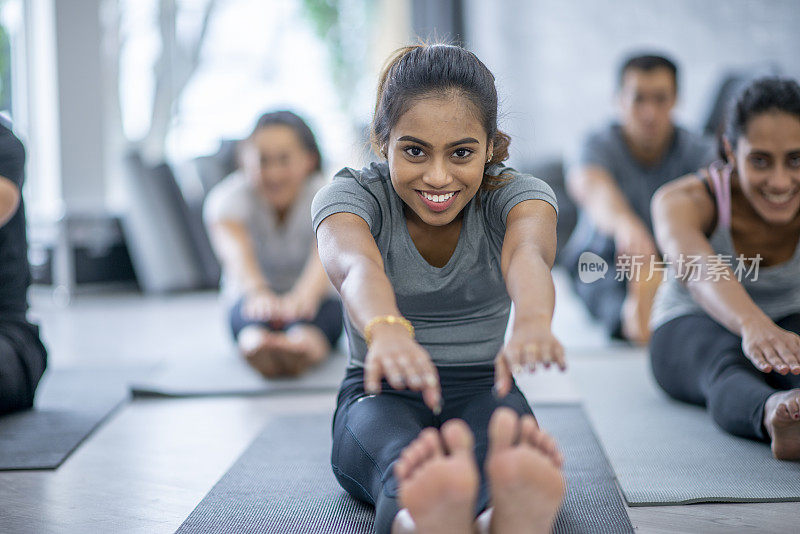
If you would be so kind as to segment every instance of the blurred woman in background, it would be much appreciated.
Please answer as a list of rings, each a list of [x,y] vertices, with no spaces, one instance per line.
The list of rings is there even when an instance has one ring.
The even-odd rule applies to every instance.
[[[267,377],[296,376],[325,359],[341,333],[342,321],[341,305],[333,292],[319,259],[314,233],[309,222],[311,200],[323,184],[320,172],[322,166],[321,155],[313,133],[301,118],[289,111],[275,111],[261,116],[250,136],[242,142],[240,153],[240,169],[225,179],[210,192],[204,207],[204,219],[216,254],[222,265],[223,294],[230,305],[229,319],[232,333],[242,354],[251,365]]]

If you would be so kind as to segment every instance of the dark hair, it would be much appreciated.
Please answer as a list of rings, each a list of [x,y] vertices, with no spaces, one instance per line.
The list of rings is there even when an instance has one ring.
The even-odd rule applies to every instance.
[[[649,54],[647,55],[637,55],[628,57],[619,69],[618,78],[618,88],[622,89],[625,75],[629,70],[637,70],[649,72],[659,68],[666,68],[672,75],[676,94],[678,87],[678,70],[676,64],[665,56]]]
[[[777,111],[790,114],[800,119],[800,87],[795,80],[777,77],[763,77],[755,80],[745,86],[730,104],[726,116],[724,128],[718,141],[718,152],[722,159],[727,161],[727,155],[724,148],[723,135],[734,150],[739,138],[746,130],[749,123],[755,116],[772,111]]]
[[[303,146],[307,151],[316,156],[317,162],[315,170],[322,171],[322,159],[320,151],[314,135],[307,123],[300,117],[296,114],[287,110],[279,110],[262,114],[257,121],[255,127],[251,133],[244,141],[251,141],[260,130],[273,126],[286,126],[292,128]]]
[[[385,156],[382,149],[388,142],[390,132],[400,118],[415,101],[435,93],[447,94],[453,92],[460,93],[471,101],[486,132],[488,140],[493,143],[492,157],[485,167],[502,162],[508,158],[509,136],[497,129],[498,100],[494,76],[475,54],[459,46],[443,44],[422,44],[399,48],[387,61],[379,79],[375,108],[370,133],[370,140],[375,151]],[[480,187],[491,190],[503,183],[503,178],[486,174]]]

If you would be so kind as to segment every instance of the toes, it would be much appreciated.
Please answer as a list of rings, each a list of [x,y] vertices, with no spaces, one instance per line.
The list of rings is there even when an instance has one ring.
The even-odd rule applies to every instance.
[[[563,464],[563,457],[560,452],[554,439],[544,431],[539,428],[534,418],[530,415],[526,415],[521,418],[521,434],[520,441],[523,441],[538,449],[545,454],[560,468]]]
[[[432,428],[425,428],[420,432],[419,436],[406,447],[402,452],[394,467],[396,476],[401,480],[408,478],[418,466],[434,456],[444,454],[440,438],[438,432]]]
[[[467,424],[462,420],[458,419],[451,419],[442,424],[441,435],[448,453],[464,452],[462,451],[471,452],[474,445],[474,438],[471,430]]]
[[[519,419],[516,413],[508,407],[501,407],[496,409],[491,418],[489,424],[489,436],[490,446],[493,450],[498,451],[510,447],[516,443],[518,439],[518,423]]]

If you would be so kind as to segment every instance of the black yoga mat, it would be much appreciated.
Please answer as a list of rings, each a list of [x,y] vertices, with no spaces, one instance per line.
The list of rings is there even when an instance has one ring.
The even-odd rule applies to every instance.
[[[0,417],[0,470],[55,469],[85,440],[100,423],[128,398],[127,381],[138,370],[77,368],[47,371],[37,391],[34,408]]]
[[[225,475],[217,483],[178,529],[179,534],[215,532],[220,533],[242,533],[289,534],[294,533],[365,534],[372,532],[373,510],[348,496],[336,482],[329,466],[331,414],[316,414],[280,417],[272,420]],[[554,529],[556,533],[632,533],[633,529],[615,485],[612,472],[579,406],[545,406],[535,410],[540,423],[558,439],[566,459],[567,496]]]

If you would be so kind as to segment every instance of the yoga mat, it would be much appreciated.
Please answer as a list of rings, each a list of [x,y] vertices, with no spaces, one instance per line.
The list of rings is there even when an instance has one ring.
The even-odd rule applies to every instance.
[[[348,496],[335,480],[330,468],[330,414],[281,416],[271,421],[225,475],[217,483],[178,529],[178,534],[214,532],[221,533],[241,533],[290,534],[294,533],[367,534],[372,532],[373,509]],[[609,467],[580,408],[575,406],[551,406],[536,409],[539,419],[559,440],[566,458],[566,475],[568,482],[568,493],[554,531],[558,533],[633,533],[632,528]]]
[[[254,369],[241,357],[229,357],[212,359],[184,360],[167,363],[142,380],[134,381],[130,387],[135,396],[193,397],[197,396],[252,395],[261,395],[280,392],[336,391],[344,375],[348,357],[335,351],[325,362],[298,378],[267,379]]]
[[[128,398],[127,380],[138,371],[120,369],[75,369],[47,370],[37,390],[34,409],[0,416],[0,470],[55,469],[121,404]]]
[[[646,353],[577,361],[573,365],[572,374],[583,394],[587,411],[614,470],[628,505],[635,506],[669,505],[710,502],[768,502],[800,500],[800,462],[783,462],[774,459],[767,444],[733,436],[718,428],[704,408],[686,404],[671,399],[653,382]]]
[[[240,357],[230,357],[166,363],[140,380],[133,382],[130,386],[134,396],[161,396],[174,397],[263,395],[272,393],[291,392],[337,391],[345,373],[348,356],[335,351],[328,361],[299,378],[277,379],[266,379]],[[541,369],[532,374],[522,374],[515,377],[519,387],[531,403],[566,404],[580,403],[580,396],[568,375],[552,368],[547,370]]]

